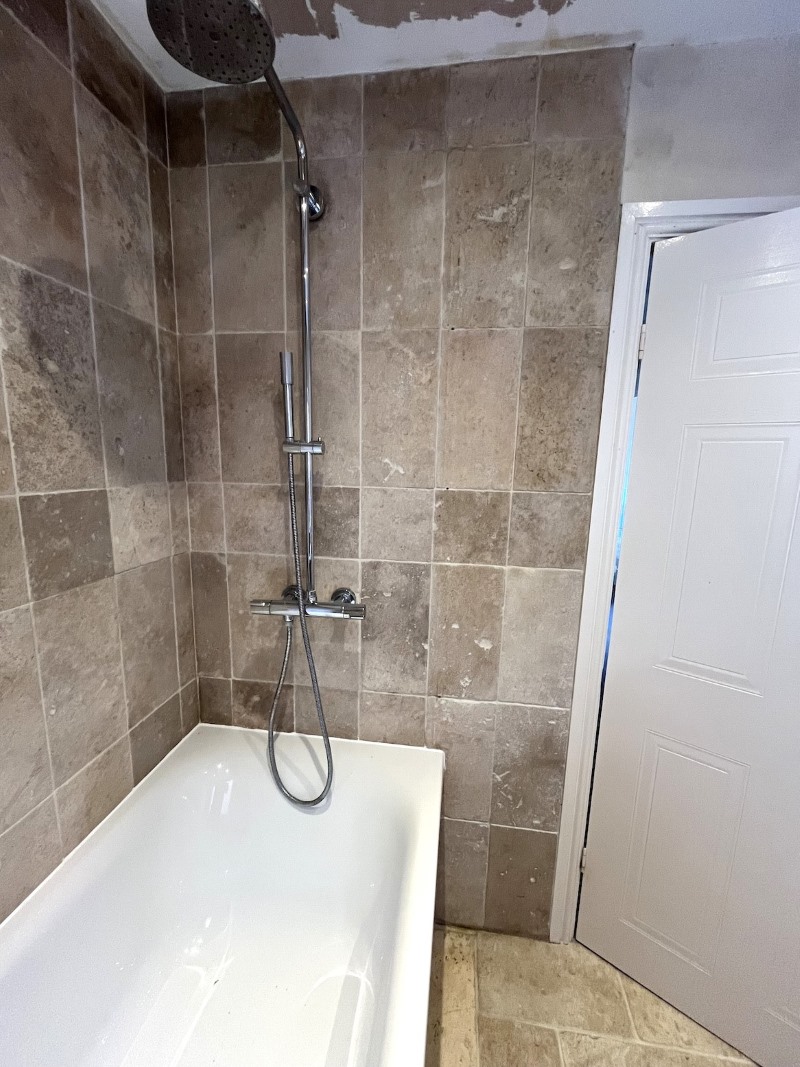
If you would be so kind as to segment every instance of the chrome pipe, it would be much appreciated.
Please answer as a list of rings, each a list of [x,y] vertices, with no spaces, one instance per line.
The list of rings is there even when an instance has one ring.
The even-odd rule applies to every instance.
[[[351,603],[330,601],[332,602],[317,602],[305,605],[305,614],[311,618],[323,618],[363,620],[366,615],[366,605]],[[300,610],[297,601],[278,600],[250,600],[250,614],[261,615],[282,616],[286,618],[298,617]]]

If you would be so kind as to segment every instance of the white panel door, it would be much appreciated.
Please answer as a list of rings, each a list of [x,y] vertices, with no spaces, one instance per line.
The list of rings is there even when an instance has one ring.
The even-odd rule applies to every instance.
[[[663,241],[655,251],[628,497],[599,739],[577,936],[579,940],[766,1067],[800,1066],[800,449],[800,209]]]

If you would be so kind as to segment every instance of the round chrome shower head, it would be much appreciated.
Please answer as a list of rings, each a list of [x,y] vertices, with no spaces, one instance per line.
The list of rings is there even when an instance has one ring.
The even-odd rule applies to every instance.
[[[240,84],[260,80],[272,65],[275,53],[275,39],[269,18],[262,0],[147,0],[147,15],[154,33],[167,52],[185,68],[209,80],[229,84]]]

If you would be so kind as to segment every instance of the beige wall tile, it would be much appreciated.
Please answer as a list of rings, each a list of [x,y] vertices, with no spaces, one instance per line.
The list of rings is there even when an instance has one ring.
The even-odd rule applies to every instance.
[[[541,79],[536,130],[537,140],[559,140],[579,138],[624,137],[630,80],[632,48],[567,52],[543,57],[541,61]]]
[[[481,1067],[527,1067],[532,1064],[542,1067],[562,1067],[558,1039],[555,1031],[516,1021],[479,1016],[478,1025]]]
[[[527,285],[526,324],[533,326],[607,325],[610,315],[620,211],[619,199],[624,145],[621,140],[540,143],[536,148]]]
[[[186,477],[183,442],[183,429],[181,409],[180,370],[177,335],[161,329],[158,336],[161,371],[162,400],[167,474],[167,480],[171,482],[183,481]]]
[[[359,723],[359,737],[366,741],[422,746],[425,741],[425,717],[426,701],[424,697],[384,693],[376,693],[363,691],[360,696]]]
[[[171,567],[171,560],[164,559],[118,575],[116,580],[119,604],[121,638],[129,722],[132,727],[179,690]]]
[[[3,877],[0,881],[0,918],[4,918],[60,863],[62,852],[54,801],[51,797],[0,836],[0,865],[3,871]]]
[[[211,329],[212,323],[210,253],[209,246],[208,193],[205,169],[182,164],[176,167],[174,163],[170,172],[171,215],[173,228],[174,276],[178,328],[182,334],[203,333]],[[169,94],[168,117],[173,97],[179,94]],[[176,145],[170,136],[170,155]]]
[[[30,609],[26,607],[0,614],[0,719],[3,735],[3,772],[0,776],[0,834],[41,802],[52,790],[47,742],[37,669]]]
[[[514,488],[524,490],[575,492],[589,493],[592,489],[601,402],[606,341],[605,331],[597,329],[525,330],[519,407]]]
[[[185,685],[196,673],[190,556],[187,551],[174,556],[172,560],[178,666],[180,684]]]
[[[278,484],[283,480],[284,458],[280,448],[285,436],[280,373],[279,353],[283,346],[282,334],[225,334],[217,336],[217,364],[222,475],[224,481]]]
[[[291,583],[289,562],[286,557],[258,555],[231,555],[228,560],[230,609],[230,626],[233,676],[242,679],[276,681],[279,677],[284,645],[284,627],[279,619],[251,615],[248,604],[252,598],[276,599],[281,597],[284,588]],[[229,668],[220,662],[221,673],[228,673]],[[199,654],[199,640],[198,636],[198,668],[202,669]],[[195,601],[197,596],[195,584]]]
[[[434,517],[434,559],[438,562],[471,563],[498,565],[505,565],[508,537],[509,493],[496,492],[437,490]]]
[[[436,898],[436,915],[439,920],[458,925],[481,928],[484,920],[485,891],[488,857],[489,826],[481,824],[444,818],[441,823]]]
[[[359,484],[359,429],[360,425],[359,392],[360,335],[355,331],[343,332],[321,332],[316,335],[314,344],[313,387],[314,409],[314,436],[322,438],[326,446],[325,455],[315,461],[315,484],[355,486]],[[302,432],[303,424],[299,402],[295,409],[296,435]],[[295,349],[297,371],[294,380],[300,382],[299,343]],[[284,422],[281,406],[280,425],[280,441],[284,436]],[[285,469],[285,459],[281,456],[281,471]],[[296,467],[299,472],[300,464],[297,460]]]
[[[583,578],[581,572],[552,570],[529,570],[509,568],[507,572],[502,646],[498,695],[499,700],[562,708],[570,705],[573,680]]]
[[[166,94],[166,107],[169,157],[170,167],[174,170],[182,168],[201,167],[206,164],[206,153],[204,99],[202,91],[183,91]]]
[[[364,157],[363,242],[363,325],[368,329],[439,327],[441,302],[440,281],[442,239],[444,215],[444,154],[440,152],[414,152],[403,154],[377,154]]]
[[[288,492],[286,486],[224,484],[224,492],[228,550],[232,552],[264,553],[283,556],[288,555],[290,548],[288,528],[289,518]]]
[[[358,693],[324,686],[321,691],[323,707],[330,736],[353,739],[358,738],[359,700]],[[295,690],[295,725],[297,732],[317,736],[321,734],[312,688],[307,685],[296,685]]]
[[[20,497],[20,510],[32,597],[36,600],[110,576],[114,571],[108,501],[106,491],[92,491],[25,497]]]
[[[359,553],[359,535],[360,497],[359,490],[354,488],[327,486],[315,486],[315,541],[316,551],[320,556],[353,559],[357,558]]]
[[[504,573],[502,569],[477,566],[456,566],[435,564],[433,568],[430,669],[429,690],[431,694],[474,700],[492,700],[496,699],[503,614]]]
[[[445,147],[445,111],[449,73],[445,66],[423,69],[403,70],[367,75],[364,80],[364,152],[381,151],[407,152],[411,151],[441,149]]]
[[[426,716],[426,733],[430,746],[443,750],[446,756],[443,797],[443,814],[446,818],[488,823],[491,804],[492,783],[491,779],[495,729],[495,708],[493,704],[452,701],[429,698]]]
[[[131,743],[127,734],[95,759],[56,791],[55,795],[65,853],[71,851],[109,814],[130,791],[134,784],[131,761]]]
[[[197,482],[187,484],[191,545],[193,551],[204,552],[224,552],[226,548],[222,485],[218,482],[204,483]]]
[[[433,514],[433,491],[420,489],[366,488],[361,491],[361,550],[364,558],[425,562],[430,558]]]
[[[219,438],[214,340],[207,336],[197,337],[181,337],[179,341],[180,374],[182,398],[182,414],[186,477],[188,481],[210,481],[220,478]]]
[[[208,164],[215,164],[260,162],[279,156],[281,148],[281,116],[274,95],[268,85],[264,82],[245,85],[234,85],[204,90],[204,97]]]
[[[232,725],[231,681],[227,679],[201,676],[198,680],[199,692],[200,716],[202,722],[221,725]]]
[[[28,589],[26,579],[25,560],[20,525],[19,513],[16,500],[12,497],[0,499],[0,610],[6,610],[24,603],[28,600]]]
[[[300,121],[306,138],[310,159],[315,160],[346,157],[360,154],[362,146],[362,75],[347,75],[287,83],[287,91]],[[284,159],[295,161],[295,142],[284,128]]]
[[[177,327],[175,304],[174,268],[169,183],[169,175],[166,167],[149,155],[148,163],[155,280],[156,316],[159,326],[175,333]]]
[[[63,783],[127,731],[127,717],[120,659],[120,644],[114,583],[110,578],[34,604],[34,622],[37,637],[46,722],[56,787]]]
[[[485,924],[488,929],[537,938],[548,938],[556,854],[557,834],[492,825],[490,831],[489,854],[486,895]]]
[[[194,609],[194,623],[197,665],[198,672],[229,677],[231,666],[230,643],[228,617],[228,575],[224,556],[207,553],[191,552],[191,574]]]
[[[215,330],[283,331],[284,327],[284,281],[282,256],[276,252],[282,247],[283,213],[283,188],[281,163],[240,164],[209,168],[209,187]]]
[[[362,597],[367,606],[367,618],[362,624],[362,686],[366,689],[387,692],[424,693],[427,675],[430,571],[429,565],[408,563],[367,562],[362,565]]]
[[[244,681],[232,679],[232,725],[237,726],[264,730],[268,729],[271,710],[275,692],[275,682]],[[276,729],[283,732],[292,732],[294,728],[294,689],[290,683],[283,687],[276,719]]]
[[[115,570],[119,572],[153,562],[171,555],[172,549],[169,502],[169,487],[165,484],[141,485],[109,490],[108,497]]]
[[[5,256],[82,289],[87,288],[83,239],[78,159],[75,137],[72,82],[69,75],[44,48],[34,41],[5,9],[0,14],[0,142],[4,147],[0,168],[0,187],[3,191],[3,209],[0,213],[0,245]]]
[[[514,414],[516,410],[519,381],[522,335],[518,330],[473,330],[444,332],[442,339],[442,376],[439,404],[439,429],[436,479],[438,487],[461,489],[508,489],[511,485],[514,460]]]
[[[105,481],[95,369],[92,345],[88,299],[84,295],[0,260],[0,312],[3,324],[3,361],[8,397],[10,422],[15,445],[18,486],[22,492],[102,487]],[[7,490],[12,487],[8,473],[3,481]]]
[[[583,569],[586,554],[591,506],[591,495],[551,493],[525,493],[515,492],[512,497],[508,564],[514,566]]]
[[[496,711],[496,733],[492,779],[491,823],[495,824],[558,832],[570,714],[565,709],[539,708],[500,704]]]
[[[490,145],[521,144],[532,140],[535,121],[537,84],[540,60],[537,56],[516,58],[505,58],[494,61],[467,63],[451,67],[446,113],[448,146],[460,148]]]
[[[443,318],[446,325],[463,328],[490,327],[518,327],[523,325],[533,158],[532,146],[517,146],[450,151],[447,162],[445,235],[443,292],[445,305]]]
[[[145,123],[143,93],[143,71],[108,23],[88,0],[69,0],[74,71],[77,78],[115,117],[141,141],[145,139]]]
[[[181,695],[177,693],[134,727],[130,734],[130,742],[134,783],[138,784],[169,752],[181,739],[183,734],[181,719]]]
[[[363,334],[362,371],[362,417],[363,481],[365,485],[382,486],[431,487],[434,483],[438,346],[438,333],[433,331],[394,331]]]

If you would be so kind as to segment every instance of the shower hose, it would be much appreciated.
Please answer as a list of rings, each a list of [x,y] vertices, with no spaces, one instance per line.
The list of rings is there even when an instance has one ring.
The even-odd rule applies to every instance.
[[[275,753],[275,727],[279,702],[283,689],[291,652],[293,632],[291,617],[286,616],[286,641],[282,665],[270,712],[268,732],[268,756],[272,774],[279,791],[292,803],[301,807],[312,807],[321,803],[330,792],[333,776],[333,762],[330,741],[323,708],[308,628],[300,558],[294,468],[294,454],[288,453],[288,483],[291,535],[296,587],[298,599],[298,616],[317,714],[325,751],[327,766],[326,781],[318,795],[310,799],[304,799],[296,796],[285,785],[278,770]]]

